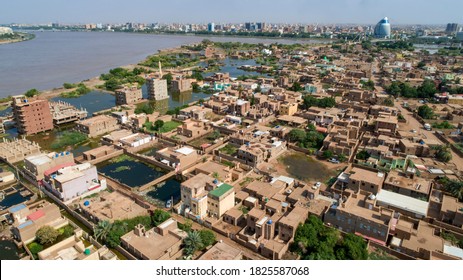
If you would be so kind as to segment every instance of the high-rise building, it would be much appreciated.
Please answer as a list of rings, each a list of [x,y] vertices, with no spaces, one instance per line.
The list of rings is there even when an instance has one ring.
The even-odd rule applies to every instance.
[[[456,23],[448,23],[445,31],[448,34],[453,34],[457,32],[458,30],[458,24]]]
[[[47,100],[33,99],[29,100],[26,96],[23,95],[13,96],[13,113],[19,134],[29,135],[53,129],[53,120],[52,115],[50,111],[49,103]]]
[[[208,26],[208,31],[210,32],[214,32],[215,30],[215,23],[209,23]]]
[[[118,89],[115,91],[116,101],[116,105],[120,105],[131,104],[135,103],[142,99],[142,91],[135,86],[129,86],[131,87],[125,86],[124,88]]]
[[[391,34],[391,27],[389,21],[387,17],[386,17],[379,21],[375,27],[374,32],[374,36],[378,38],[390,38]]]
[[[153,100],[162,100],[167,99],[169,98],[168,93],[168,91],[167,80],[163,79],[158,79],[151,77],[150,77],[146,79],[147,85],[148,95],[148,99]]]

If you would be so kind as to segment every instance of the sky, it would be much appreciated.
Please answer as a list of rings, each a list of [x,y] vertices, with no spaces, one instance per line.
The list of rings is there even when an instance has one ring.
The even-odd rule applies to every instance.
[[[463,23],[463,0],[457,0],[226,0],[78,0],[8,0],[3,2],[0,9],[0,23],[48,23],[52,22],[65,23],[114,23],[135,22],[152,23],[156,22],[167,23],[179,22],[184,23],[205,23],[209,22],[224,23],[237,23],[249,21],[276,23],[347,23],[374,24],[384,17],[388,16],[392,24],[445,24],[449,22]]]

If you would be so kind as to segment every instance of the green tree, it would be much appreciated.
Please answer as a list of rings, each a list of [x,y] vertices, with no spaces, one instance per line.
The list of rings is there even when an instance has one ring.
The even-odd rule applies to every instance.
[[[344,154],[339,154],[338,156],[338,160],[341,162],[345,162],[347,160],[347,156]]]
[[[441,146],[436,146],[432,147],[436,150],[436,158],[441,161],[444,162],[448,162],[452,159],[452,155],[450,149],[451,148],[447,145],[439,145]]]
[[[289,90],[299,92],[297,91],[302,91],[303,89],[303,87],[299,84],[301,83],[295,82],[294,82],[292,86],[289,89]]]
[[[368,259],[367,243],[365,241],[362,237],[353,234],[348,232],[342,239],[342,240],[335,248],[336,259],[341,260],[364,260]]]
[[[186,219],[184,223],[185,224],[179,224],[179,229],[180,229],[188,233],[189,232],[192,230],[193,223],[190,219]]]
[[[363,160],[367,160],[370,156],[370,154],[365,150],[363,150],[359,152],[356,155],[356,159]]]
[[[197,231],[191,231],[187,233],[187,236],[184,240],[184,252],[186,256],[190,256],[192,255],[198,250],[203,247],[203,243],[202,242],[200,233]]]
[[[418,115],[424,119],[432,119],[434,115],[433,109],[426,105],[421,105],[423,106],[418,107]]]
[[[325,150],[322,155],[322,157],[326,159],[326,158],[330,158],[333,157],[334,153],[333,152],[329,150]]]
[[[394,99],[390,97],[389,97],[384,100],[383,105],[390,107],[393,107],[394,105]]]
[[[43,250],[44,249],[42,245],[35,242],[34,242],[29,245],[29,249],[32,254],[33,256],[34,254],[34,258],[37,259],[37,254]]]
[[[215,140],[221,137],[221,135],[220,131],[216,130],[214,130],[208,137],[208,139],[213,140]]]
[[[293,129],[289,132],[288,136],[290,141],[293,142],[304,142],[304,141],[306,137],[306,132],[300,129]]]
[[[418,97],[421,98],[430,98],[434,96],[434,95],[437,91],[436,86],[432,80],[426,79],[417,89]]]
[[[109,80],[105,81],[104,86],[107,90],[111,91],[115,91],[116,89],[120,87],[120,85],[119,81],[115,78],[110,78]]]
[[[166,79],[167,81],[167,83],[170,87],[171,82],[173,79],[173,77],[171,73],[167,73],[166,75],[165,73],[162,77],[162,79]]]
[[[46,244],[50,244],[54,243],[60,234],[57,230],[50,226],[44,226],[40,228],[39,228],[36,233],[36,238],[40,244],[44,245]]]
[[[158,131],[164,126],[164,121],[162,120],[156,120],[153,125],[153,128],[151,129]]]
[[[170,218],[172,216],[167,212],[159,209],[155,209],[152,216],[152,221],[155,227],[161,224]]]
[[[112,227],[112,224],[107,220],[100,220],[95,226],[94,224],[93,233],[94,231],[94,236],[96,240],[104,241],[107,239],[108,235],[111,231]]]
[[[212,231],[207,229],[202,229],[204,230],[200,230],[199,233],[202,243],[203,246],[199,249],[201,250],[204,249],[209,246],[214,244],[216,241],[216,236]]]
[[[25,96],[30,98],[34,96],[39,95],[40,92],[36,89],[35,88],[33,89],[28,90],[25,94]]]

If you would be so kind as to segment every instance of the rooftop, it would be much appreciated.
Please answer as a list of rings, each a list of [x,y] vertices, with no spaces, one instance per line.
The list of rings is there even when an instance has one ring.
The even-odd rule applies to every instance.
[[[407,196],[393,192],[382,189],[379,192],[376,197],[377,201],[394,207],[414,213],[419,215],[426,216],[429,204],[427,201],[424,201]]]
[[[209,195],[219,198],[225,194],[229,191],[233,189],[233,186],[224,183],[220,185],[220,186],[213,190],[209,192]]]

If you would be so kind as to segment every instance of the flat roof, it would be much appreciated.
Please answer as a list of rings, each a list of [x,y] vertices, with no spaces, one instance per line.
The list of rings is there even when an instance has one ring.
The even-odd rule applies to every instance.
[[[225,183],[224,183],[220,185],[220,186],[213,190],[209,192],[209,194],[216,197],[220,197],[222,196],[234,187]]]
[[[376,197],[377,201],[408,211],[421,215],[426,216],[429,204],[428,202],[417,199],[407,196],[389,191],[383,189],[379,191]]]
[[[463,259],[463,249],[453,246],[445,245],[444,243],[444,248],[443,252],[446,254],[451,255],[457,257],[461,259]]]
[[[175,152],[180,153],[184,155],[188,155],[194,152],[194,149],[187,147],[183,147],[181,148],[180,148],[176,150],[175,151]]]

